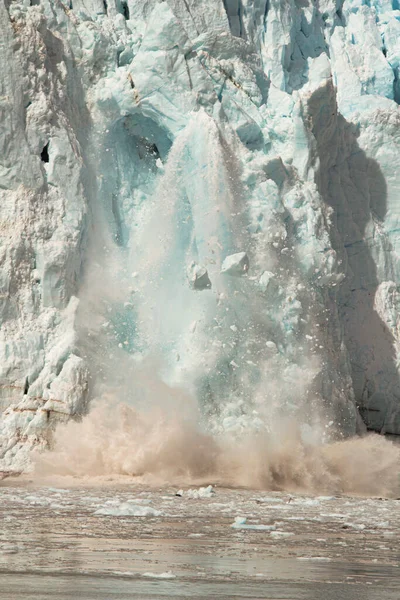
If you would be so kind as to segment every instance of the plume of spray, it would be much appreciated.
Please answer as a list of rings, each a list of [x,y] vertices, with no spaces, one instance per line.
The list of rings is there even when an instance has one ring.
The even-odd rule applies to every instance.
[[[107,236],[107,216],[97,216],[100,235],[93,235],[86,286],[82,292],[79,324],[82,351],[91,361],[94,384],[91,412],[80,422],[70,422],[57,428],[52,451],[35,457],[36,477],[72,476],[80,481],[126,478],[150,484],[198,484],[212,481],[221,485],[314,492],[397,495],[400,448],[377,435],[344,440],[332,424],[333,410],[325,405],[315,383],[321,372],[322,359],[308,353],[289,330],[283,333],[275,309],[280,287],[297,290],[296,269],[287,267],[280,281],[269,283],[269,296],[257,292],[246,278],[230,280],[219,273],[224,256],[246,246],[254,264],[268,265],[265,243],[259,247],[246,236],[242,220],[235,176],[235,152],[229,149],[213,119],[200,112],[175,141],[152,200],[137,213],[140,231],[129,247],[116,247]],[[188,287],[186,268],[193,260],[207,267],[213,289],[196,293]],[[290,319],[300,320],[301,303],[290,304]],[[271,335],[279,344],[265,345]]]
[[[35,456],[37,479],[47,480],[59,476],[71,476],[78,482],[130,481],[152,485],[168,484],[185,485],[199,485],[211,481],[222,486],[247,487],[258,489],[298,491],[312,493],[339,493],[392,496],[399,493],[398,473],[400,461],[400,447],[375,434],[361,437],[323,443],[305,438],[297,422],[289,418],[281,419],[274,428],[212,434],[205,426],[195,401],[183,390],[170,387],[159,379],[154,367],[137,370],[135,386],[138,398],[134,406],[111,397],[95,402],[90,414],[80,422],[70,422],[58,428],[56,441],[52,451]]]

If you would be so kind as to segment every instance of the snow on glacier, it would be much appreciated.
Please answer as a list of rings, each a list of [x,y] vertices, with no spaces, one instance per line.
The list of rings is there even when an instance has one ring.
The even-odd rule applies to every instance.
[[[0,473],[29,469],[29,450],[49,445],[56,423],[86,413],[90,398],[110,393],[130,401],[136,368],[149,356],[157,360],[159,376],[170,385],[189,390],[214,431],[272,430],[284,418],[294,418],[324,439],[330,427],[347,435],[363,428],[361,417],[371,430],[400,433],[399,328],[399,118],[400,10],[390,0],[275,0],[127,1],[77,0],[67,3],[42,0],[31,7],[29,2],[11,0],[0,7],[0,145],[1,284],[0,377]],[[229,277],[225,267],[234,268],[244,259],[240,276]]]

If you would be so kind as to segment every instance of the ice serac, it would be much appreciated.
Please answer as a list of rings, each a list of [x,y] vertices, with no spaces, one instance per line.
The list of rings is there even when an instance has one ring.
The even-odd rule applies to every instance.
[[[303,423],[305,431],[355,433],[363,421],[371,430],[400,434],[400,370],[399,366],[400,142],[400,9],[392,0],[198,0],[120,0],[26,1],[0,0],[0,308],[1,312],[0,351],[0,472],[29,469],[29,450],[47,446],[56,422],[84,414],[91,397],[124,389],[123,377],[147,357],[158,360],[164,380],[190,390],[214,431],[271,428],[291,417]]]

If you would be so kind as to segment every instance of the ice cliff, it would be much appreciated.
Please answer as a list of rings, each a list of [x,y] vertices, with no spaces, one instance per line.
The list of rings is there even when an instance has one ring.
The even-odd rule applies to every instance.
[[[129,396],[139,364],[154,359],[165,383],[190,391],[215,431],[271,426],[285,414],[301,420],[311,433],[317,425],[350,434],[365,425],[377,431],[400,433],[400,152],[400,2],[393,0],[0,0],[0,411],[0,471],[20,471],[28,467],[30,449],[46,447],[54,423],[86,412],[90,398],[105,393]]]

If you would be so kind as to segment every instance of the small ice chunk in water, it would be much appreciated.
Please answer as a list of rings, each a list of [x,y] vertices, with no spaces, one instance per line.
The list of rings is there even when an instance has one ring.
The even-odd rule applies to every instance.
[[[293,501],[293,504],[297,504],[307,506],[317,506],[320,504],[318,499],[313,498],[298,498]]]
[[[246,252],[240,252],[235,254],[227,256],[223,262],[221,268],[221,273],[224,274],[238,276],[236,275],[241,275],[247,272],[249,267],[249,260]]]
[[[127,502],[123,502],[118,505],[114,506],[107,506],[99,509],[93,514],[97,515],[118,516],[127,516],[148,517],[152,517],[161,516],[162,512],[154,509],[149,506],[141,505],[137,505]]]
[[[316,556],[314,557],[297,557],[297,560],[304,561],[327,561],[327,562],[332,560],[328,557]]]
[[[209,498],[213,497],[215,495],[215,491],[211,484],[210,486],[204,487],[200,487],[198,490],[194,489],[189,489],[185,494],[188,498],[192,499]]]
[[[286,538],[294,535],[295,534],[291,532],[277,531],[271,531],[271,537],[274,537],[275,539]]]
[[[283,503],[283,498],[277,497],[260,497],[262,498],[257,498],[256,501],[258,503]]]
[[[9,543],[5,543],[0,546],[0,554],[15,554],[19,552],[19,549],[17,545]]]
[[[141,576],[145,577],[163,579],[171,579],[176,578],[176,574],[175,576],[171,571],[166,571],[168,572],[158,573],[146,572]]]
[[[361,531],[365,529],[365,525],[363,524],[347,522],[342,525],[342,528],[348,529],[349,528],[356,530]]]
[[[262,531],[267,531],[272,532],[277,528],[273,525],[261,525],[263,524],[257,525],[247,524],[247,519],[244,517],[236,517],[234,523],[230,526],[235,529],[245,530]]]

